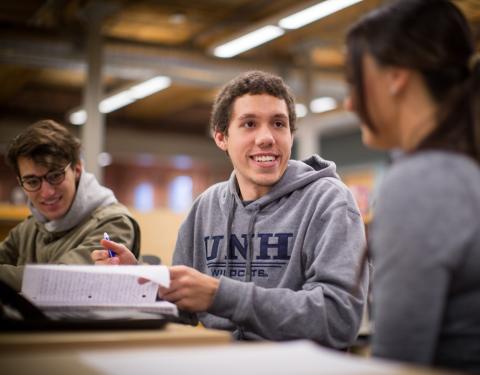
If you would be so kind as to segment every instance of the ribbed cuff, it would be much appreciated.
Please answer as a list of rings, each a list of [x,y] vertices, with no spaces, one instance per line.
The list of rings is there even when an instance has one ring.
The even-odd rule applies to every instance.
[[[246,290],[247,283],[238,281],[225,277],[221,277],[220,280],[219,287],[216,293],[212,304],[208,312],[215,315],[234,320],[236,311],[238,314],[238,307],[243,299],[242,297]]]

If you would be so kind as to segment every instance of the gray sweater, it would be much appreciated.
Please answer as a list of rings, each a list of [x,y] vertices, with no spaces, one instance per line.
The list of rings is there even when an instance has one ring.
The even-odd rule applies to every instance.
[[[382,184],[369,237],[373,255],[374,269],[373,288],[374,317],[373,355],[422,364],[430,364],[480,372],[480,170],[478,165],[469,158],[449,152],[429,151],[402,158],[391,169]]]
[[[234,331],[234,338],[281,340],[307,338],[334,348],[343,348],[351,344],[357,335],[365,299],[368,277],[366,271],[360,285],[355,284],[361,256],[365,243],[363,222],[351,193],[338,178],[333,163],[314,156],[303,162],[291,160],[284,175],[268,194],[246,205],[239,199],[234,172],[229,181],[212,186],[195,201],[189,214],[179,231],[173,263],[187,265],[220,279],[220,285],[208,313],[199,314],[204,326]]]

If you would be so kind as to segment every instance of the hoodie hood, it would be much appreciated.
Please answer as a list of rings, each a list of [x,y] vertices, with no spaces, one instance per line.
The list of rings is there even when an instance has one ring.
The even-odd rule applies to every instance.
[[[317,155],[313,155],[303,161],[289,160],[287,169],[281,178],[272,188],[268,193],[256,200],[246,207],[263,207],[274,201],[278,200],[282,197],[302,188],[311,183],[321,178],[330,177],[340,179],[336,171],[336,166],[334,162],[326,160]],[[241,204],[241,199],[238,193],[235,171],[231,173],[229,180],[229,191],[236,201]]]
[[[30,201],[27,203],[32,214],[38,222],[44,224],[44,228],[49,232],[62,232],[70,229],[76,226],[84,220],[97,208],[117,203],[117,200],[111,190],[100,185],[93,174],[87,172],[82,170],[74,200],[66,215],[60,219],[50,221],[36,209]]]

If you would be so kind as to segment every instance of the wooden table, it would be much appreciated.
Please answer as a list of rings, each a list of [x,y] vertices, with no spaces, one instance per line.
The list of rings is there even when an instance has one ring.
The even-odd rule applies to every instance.
[[[45,350],[93,348],[135,346],[166,346],[227,344],[231,342],[231,336],[228,331],[210,330],[199,326],[195,327],[180,324],[168,323],[165,328],[161,329],[109,331],[41,332],[0,333],[0,353],[28,350]]]
[[[306,340],[284,343],[263,342],[249,343],[231,342],[229,332],[218,331],[171,324],[166,329],[153,332],[146,331],[62,333],[14,334],[0,334],[0,374],[5,375],[55,374],[78,375],[179,375],[225,373],[231,375],[314,375],[452,375],[449,373],[414,367],[401,364],[360,357],[350,354],[326,349]]]

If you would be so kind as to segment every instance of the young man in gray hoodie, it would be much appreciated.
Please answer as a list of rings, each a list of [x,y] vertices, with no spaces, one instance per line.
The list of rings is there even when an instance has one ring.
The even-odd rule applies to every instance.
[[[8,147],[7,160],[15,172],[19,184],[26,194],[31,215],[12,229],[4,240],[0,242],[0,280],[7,283],[16,290],[21,290],[24,265],[28,263],[73,264],[92,264],[91,253],[105,232],[110,232],[115,240],[127,244],[138,256],[140,237],[138,225],[125,207],[119,203],[111,190],[100,185],[93,175],[83,170],[80,155],[81,143],[66,128],[51,120],[42,120],[30,126],[14,138]]]
[[[216,144],[230,157],[234,170],[229,180],[212,186],[197,198],[179,232],[170,272],[172,285],[167,289],[160,288],[159,294],[163,299],[174,302],[181,309],[197,313],[201,322],[207,327],[230,330],[235,338],[281,340],[305,338],[335,348],[347,348],[357,336],[367,292],[367,271],[357,285],[356,275],[359,270],[365,242],[363,222],[351,193],[339,179],[334,164],[315,155],[303,162],[290,160],[296,118],[293,98],[284,82],[278,77],[267,73],[255,71],[243,74],[228,83],[217,96],[212,112],[211,125]],[[91,255],[97,263],[132,264],[135,260],[125,247],[109,241],[102,241],[102,246],[113,248],[119,257],[107,259],[105,250],[98,250]]]

